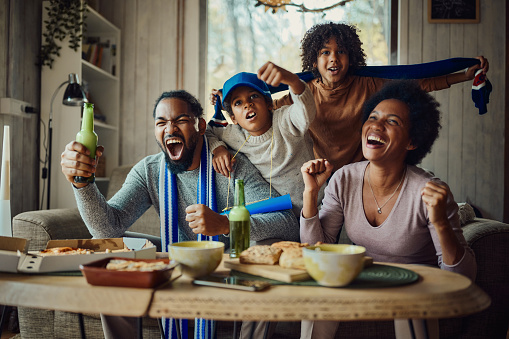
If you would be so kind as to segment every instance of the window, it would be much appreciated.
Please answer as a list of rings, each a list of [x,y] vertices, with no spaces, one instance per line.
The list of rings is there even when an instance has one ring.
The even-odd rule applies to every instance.
[[[213,88],[221,88],[225,80],[240,71],[255,72],[264,63],[269,60],[293,72],[302,72],[300,54],[300,42],[306,31],[315,24],[326,21],[345,22],[356,25],[360,30],[359,34],[366,54],[368,65],[383,65],[390,64],[391,57],[391,42],[396,30],[391,24],[391,3],[398,3],[394,0],[352,0],[345,5],[321,12],[303,12],[294,6],[287,5],[285,10],[280,9],[273,13],[272,9],[257,5],[257,0],[208,0],[208,41],[206,94]],[[336,4],[340,0],[292,0],[292,3],[305,5],[308,9],[324,8]],[[208,114],[211,115],[212,107],[208,106]],[[397,8],[392,7],[392,13],[397,13]]]

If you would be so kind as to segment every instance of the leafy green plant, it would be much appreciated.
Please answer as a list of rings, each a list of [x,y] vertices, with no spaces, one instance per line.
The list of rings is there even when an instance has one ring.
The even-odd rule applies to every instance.
[[[272,9],[272,13],[276,13],[280,9],[286,11],[286,6],[293,6],[298,8],[300,12],[309,12],[320,13],[329,10],[333,9],[339,6],[345,6],[346,3],[353,1],[354,0],[343,0],[331,5],[324,7],[311,9],[307,7],[303,4],[296,4],[289,0],[255,0],[256,2],[255,7],[260,6],[265,6],[265,11],[270,8]]]
[[[60,56],[61,45],[58,41],[62,42],[67,37],[69,37],[69,48],[77,51],[80,46],[81,41],[87,25],[84,21],[86,17],[87,4],[86,1],[76,0],[51,0],[46,8],[48,15],[48,19],[44,20],[45,30],[43,34],[43,40],[39,57],[39,65],[52,67],[56,57]]]

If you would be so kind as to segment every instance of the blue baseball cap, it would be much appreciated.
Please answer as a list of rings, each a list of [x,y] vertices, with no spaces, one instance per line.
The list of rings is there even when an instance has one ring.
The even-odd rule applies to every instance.
[[[223,104],[229,94],[231,94],[236,87],[245,86],[250,87],[260,92],[263,96],[267,96],[271,98],[271,93],[267,84],[263,81],[258,78],[256,74],[252,73],[242,72],[233,76],[224,83],[223,88]]]

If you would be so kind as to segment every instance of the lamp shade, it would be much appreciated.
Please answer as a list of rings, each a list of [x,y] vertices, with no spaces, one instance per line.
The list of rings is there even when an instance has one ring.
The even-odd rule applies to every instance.
[[[64,94],[63,100],[63,104],[69,106],[81,106],[85,102],[87,102],[86,96],[81,87],[79,81],[78,75],[74,73],[69,73],[69,83],[66,88]]]

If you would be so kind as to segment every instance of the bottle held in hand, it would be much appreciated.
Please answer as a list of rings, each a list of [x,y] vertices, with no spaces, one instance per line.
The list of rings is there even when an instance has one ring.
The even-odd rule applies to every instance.
[[[245,206],[244,187],[244,183],[242,179],[235,179],[235,198],[234,205],[229,214],[230,238],[230,258],[237,258],[240,256],[241,252],[249,248],[250,242],[250,214]]]
[[[83,114],[81,130],[77,133],[76,140],[87,148],[90,152],[90,158],[95,159],[98,137],[94,130],[94,104],[86,102],[88,103],[84,103],[84,110]],[[89,177],[77,176],[74,177],[74,182],[79,183],[93,183],[95,180],[95,174],[93,174]]]

